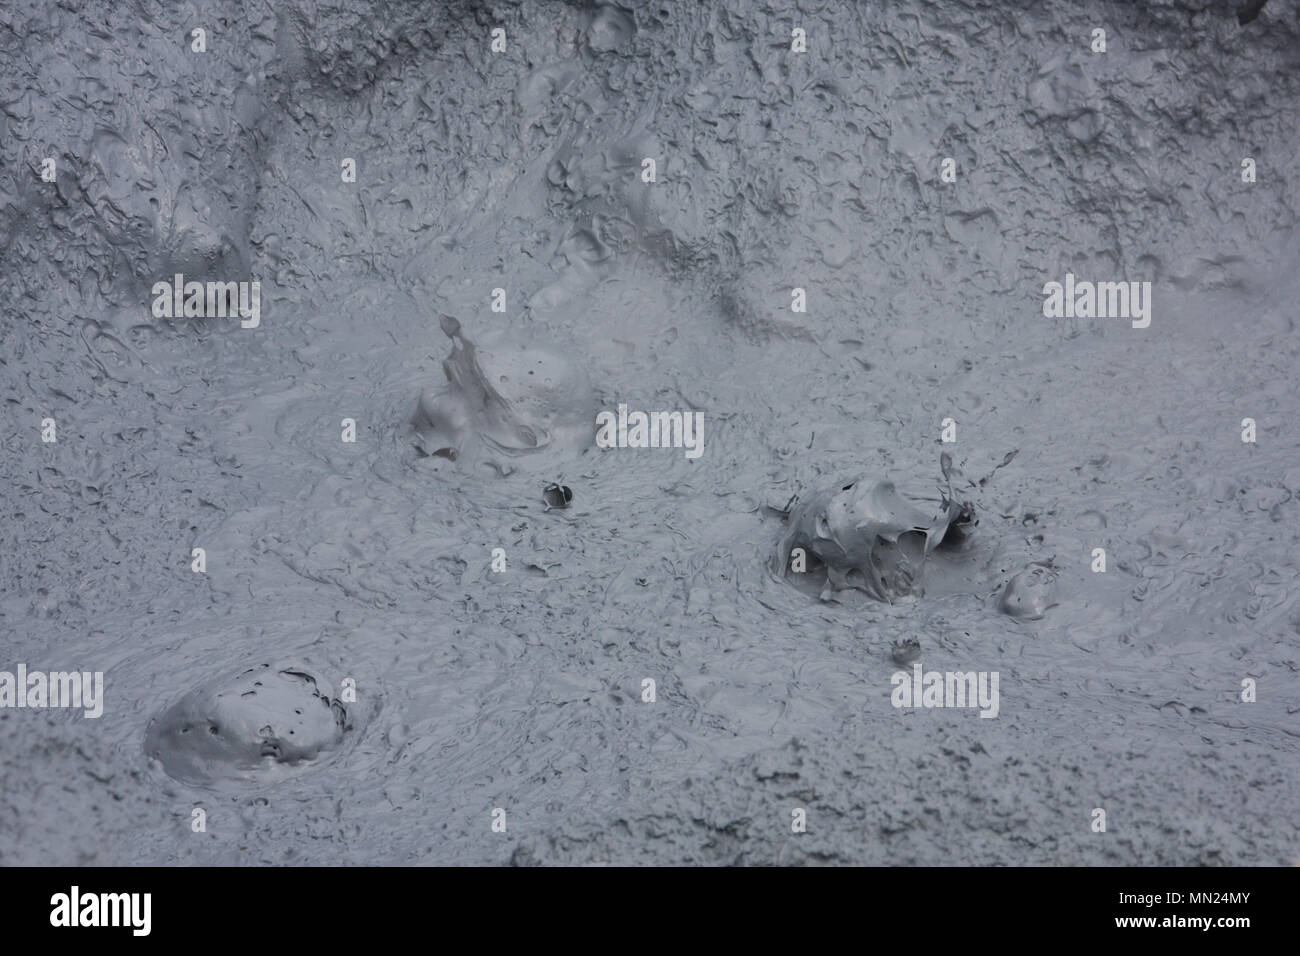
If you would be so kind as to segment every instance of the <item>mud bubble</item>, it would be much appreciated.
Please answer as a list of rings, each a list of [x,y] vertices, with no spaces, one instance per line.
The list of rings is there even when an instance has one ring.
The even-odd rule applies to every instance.
[[[146,733],[146,751],[171,777],[197,786],[268,783],[315,768],[340,751],[358,732],[363,709],[331,696],[327,686],[298,664],[275,665],[266,663],[216,678],[190,691],[152,720]]]

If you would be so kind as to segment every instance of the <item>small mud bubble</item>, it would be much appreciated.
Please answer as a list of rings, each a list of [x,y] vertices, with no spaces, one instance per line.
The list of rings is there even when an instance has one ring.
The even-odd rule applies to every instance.
[[[892,646],[891,655],[896,664],[905,665],[913,662],[919,658],[921,653],[921,645],[919,639],[913,637],[895,641]]]
[[[572,490],[567,486],[551,483],[543,491],[543,499],[548,509],[566,509],[572,501],[573,495]]]
[[[1000,600],[1000,609],[1011,617],[1024,620],[1037,620],[1043,617],[1048,609],[1056,605],[1055,596],[1056,573],[1050,564],[1036,564],[1014,575],[1006,585]]]

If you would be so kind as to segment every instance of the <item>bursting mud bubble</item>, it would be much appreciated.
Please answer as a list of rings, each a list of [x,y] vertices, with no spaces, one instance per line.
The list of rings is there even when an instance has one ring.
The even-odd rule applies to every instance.
[[[1300,24],[1294,3],[1150,2],[628,3],[497,2],[71,3],[0,3],[0,405],[0,671],[103,673],[103,712],[0,705],[0,858],[8,863],[911,864],[1290,864],[1300,860],[1300,562],[1296,300],[1300,300]],[[819,542],[813,498],[839,494],[858,475],[866,494],[891,475],[909,516],[862,540],[847,508],[825,567],[794,572],[783,550]],[[707,442],[595,442],[595,416],[622,407],[656,422],[703,422]],[[984,674],[997,708],[926,707],[924,675]],[[154,311],[154,287],[180,276],[172,308]],[[203,839],[189,824],[200,803],[210,811]]]
[[[818,491],[790,515],[790,528],[777,547],[773,568],[779,573],[792,566],[792,558],[802,566],[795,569],[805,574],[808,555],[825,568],[827,579],[822,598],[827,599],[836,591],[857,588],[883,601],[922,593],[925,558],[944,541],[950,527],[959,522],[968,526],[974,520],[969,507],[937,496],[929,502],[900,493],[893,481],[858,478],[844,485]]]

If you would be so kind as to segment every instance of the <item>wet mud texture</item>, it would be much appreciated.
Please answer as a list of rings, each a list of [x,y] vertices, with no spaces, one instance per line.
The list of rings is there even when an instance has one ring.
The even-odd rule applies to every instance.
[[[0,398],[0,668],[105,670],[105,715],[0,710],[0,861],[7,863],[1281,864],[1300,860],[1297,352],[1300,44],[1295,3],[1276,0],[1243,26],[1230,2],[995,2],[570,4],[364,2],[53,4],[0,5]],[[705,452],[548,447],[543,472],[496,470],[420,450],[420,396],[447,387],[445,314],[474,342],[543,343],[588,378],[596,407],[705,412]],[[926,557],[924,596],[887,603],[770,574],[787,503],[856,474],[931,482],[941,447],[953,456],[953,493],[980,517],[968,538]],[[262,279],[262,323],[151,317],[149,285],[180,270],[187,278]],[[890,706],[895,657],[935,670],[1000,672],[1000,715]],[[1042,288],[1065,276],[1154,282],[1153,323],[1042,318]],[[278,685],[245,699],[249,669],[266,668]],[[356,680],[358,708],[335,714],[344,676]],[[542,491],[552,481],[572,490],[568,508],[550,507]],[[192,27],[208,29],[208,53],[189,52]],[[58,183],[40,182],[42,157],[58,158]],[[807,30],[808,53],[790,53],[791,26]],[[940,421],[957,421],[957,444],[939,446]],[[1108,53],[1088,51],[1093,28],[1107,29]],[[1240,442],[1242,418],[1258,421],[1258,443]],[[1258,703],[1238,701],[1245,677],[1258,681]],[[45,417],[57,420],[58,444],[38,440]],[[507,810],[507,833],[490,832],[492,807]],[[793,808],[808,810],[808,833],[791,833]],[[506,28],[507,52],[489,53],[494,26]],[[958,182],[940,181],[941,158],[957,160]],[[642,158],[656,158],[658,183],[641,182]],[[790,311],[794,286],[807,289],[808,312]],[[1258,162],[1258,183],[1240,181],[1245,156]],[[340,181],[343,158],[357,159],[357,183]],[[206,549],[207,573],[190,571],[192,548]],[[339,441],[344,417],[357,422],[356,444]]]

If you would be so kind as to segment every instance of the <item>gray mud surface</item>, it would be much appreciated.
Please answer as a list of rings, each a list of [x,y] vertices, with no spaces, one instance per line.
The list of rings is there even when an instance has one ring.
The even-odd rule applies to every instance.
[[[105,712],[0,708],[0,862],[7,864],[1292,864],[1300,859],[1300,467],[1297,306],[1300,301],[1300,16],[1293,0],[1274,0],[1247,26],[1225,0],[563,3],[12,0],[0,5],[0,531],[0,669],[104,671]],[[475,342],[540,342],[588,376],[596,407],[704,412],[705,452],[550,444],[517,469],[422,451],[417,414],[426,392],[448,388],[446,314]],[[927,557],[924,594],[888,602],[769,571],[789,501],[861,474],[940,488],[940,452],[980,521],[962,543]],[[891,706],[895,646],[910,640],[926,670],[999,672],[1000,713]],[[150,286],[179,272],[194,280],[261,280],[260,327],[225,318],[154,318]],[[1065,277],[1153,282],[1153,321],[1044,318],[1043,285]],[[567,399],[528,389],[520,421],[482,403],[461,423],[477,441],[491,419],[513,437],[568,412]],[[542,501],[550,481],[573,489],[567,509]],[[807,30],[807,53],[790,51],[793,26]]]

